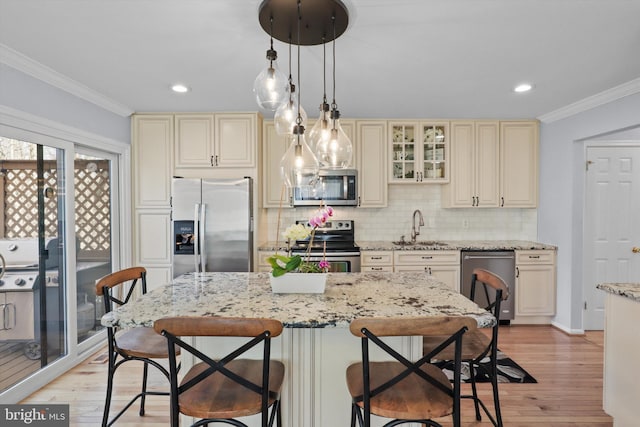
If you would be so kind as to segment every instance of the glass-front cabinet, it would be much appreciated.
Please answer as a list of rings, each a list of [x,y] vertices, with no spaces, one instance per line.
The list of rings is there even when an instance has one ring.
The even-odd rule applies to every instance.
[[[389,183],[445,183],[449,181],[448,167],[449,163],[449,122],[426,122],[390,122],[389,130],[390,150],[390,160]]]

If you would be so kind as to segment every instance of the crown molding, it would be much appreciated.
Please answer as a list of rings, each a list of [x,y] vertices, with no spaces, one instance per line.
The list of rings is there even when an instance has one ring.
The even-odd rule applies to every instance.
[[[111,99],[100,93],[34,60],[19,52],[12,49],[5,45],[0,43],[0,62],[42,81],[111,112],[123,117],[127,117],[134,113],[134,110],[127,106]]]
[[[640,92],[640,78],[638,78],[599,93],[561,108],[539,116],[537,119],[544,123],[549,123],[569,117],[596,107],[622,98]]]

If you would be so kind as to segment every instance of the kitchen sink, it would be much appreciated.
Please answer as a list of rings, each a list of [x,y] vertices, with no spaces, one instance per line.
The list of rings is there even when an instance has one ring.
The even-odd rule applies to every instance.
[[[415,244],[414,242],[401,240],[402,241],[392,241],[393,246],[394,245],[405,246],[410,246]]]

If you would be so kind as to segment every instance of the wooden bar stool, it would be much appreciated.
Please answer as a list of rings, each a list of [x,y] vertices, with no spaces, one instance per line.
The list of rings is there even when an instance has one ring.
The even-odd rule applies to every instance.
[[[247,427],[238,418],[261,413],[261,427],[281,426],[280,391],[283,383],[285,369],[283,363],[270,360],[271,338],[279,336],[282,331],[282,324],[278,320],[249,318],[197,317],[169,317],[158,320],[154,323],[154,330],[167,338],[165,345],[170,354],[171,410],[171,426],[179,427],[179,413],[201,419],[192,426],[202,426],[211,423],[221,423]],[[251,338],[238,348],[218,360],[214,360],[176,336],[185,337],[203,336],[214,337],[242,337]],[[201,361],[193,366],[184,376],[182,380],[178,382],[174,350],[176,346],[193,355]],[[262,343],[262,360],[238,358],[244,353]]]
[[[501,302],[509,297],[508,287],[502,278],[489,271],[477,268],[473,270],[470,299],[474,300],[477,285],[482,285],[482,290],[486,298],[490,303],[485,309],[492,312],[496,318],[496,324],[492,329],[491,339],[478,330],[465,334],[462,341],[462,361],[469,364],[470,380],[473,395],[463,395],[462,398],[473,399],[477,421],[481,420],[480,406],[494,426],[501,427],[503,426],[499,400],[497,362],[497,348],[499,325],[499,320]],[[490,359],[490,369],[486,372],[490,379],[492,387],[495,412],[495,418],[478,396],[475,378],[475,371],[482,368],[478,363],[488,355]],[[436,359],[450,363],[454,358],[454,348],[451,346],[434,355]],[[423,353],[432,353],[438,342],[438,337],[423,337]],[[488,287],[495,291],[495,295],[490,297]]]
[[[474,331],[477,327],[476,319],[468,317],[435,316],[431,317],[380,318],[359,318],[350,323],[350,332],[362,340],[362,361],[349,366],[346,373],[348,389],[352,397],[351,427],[355,427],[357,419],[359,427],[369,427],[371,423],[371,414],[393,419],[384,427],[389,427],[412,422],[418,422],[430,426],[441,426],[432,419],[452,415],[454,427],[460,427],[460,377],[462,336],[467,331]],[[432,336],[440,336],[447,335],[435,349],[415,362],[409,361],[384,342],[380,337],[403,336]],[[429,363],[433,355],[450,345],[454,345],[456,356],[454,362],[454,380],[452,384],[444,373],[437,367]],[[371,361],[369,355],[369,342],[372,342],[395,360],[391,361]]]
[[[152,328],[144,327],[139,327],[120,332],[117,327],[108,327],[108,377],[106,398],[103,416],[102,427],[111,426],[137,399],[140,399],[140,417],[145,414],[145,399],[147,395],[169,395],[169,392],[147,391],[148,366],[153,365],[169,380],[169,373],[162,365],[153,359],[167,359],[168,355],[166,340],[155,332]],[[106,314],[112,310],[114,304],[123,305],[129,302],[137,286],[141,287],[142,294],[146,293],[146,270],[142,267],[132,267],[112,273],[101,278],[96,281],[96,295],[103,296]],[[109,413],[113,389],[114,376],[117,369],[124,363],[131,361],[139,361],[143,363],[143,374],[141,391],[128,402],[122,410],[109,421]],[[119,298],[126,293],[124,300]],[[130,282],[128,291],[125,287]]]

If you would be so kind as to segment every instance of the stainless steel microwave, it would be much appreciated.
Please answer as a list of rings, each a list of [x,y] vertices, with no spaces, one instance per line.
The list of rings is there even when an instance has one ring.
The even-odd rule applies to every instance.
[[[293,206],[318,206],[322,200],[327,204],[333,206],[357,206],[358,201],[357,192],[357,170],[353,169],[328,169],[326,170],[320,170],[319,178],[316,184],[312,186],[294,187],[293,192]]]

